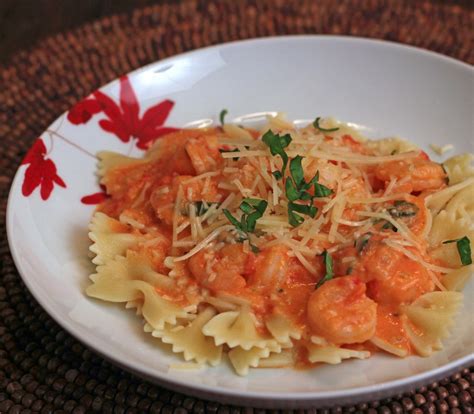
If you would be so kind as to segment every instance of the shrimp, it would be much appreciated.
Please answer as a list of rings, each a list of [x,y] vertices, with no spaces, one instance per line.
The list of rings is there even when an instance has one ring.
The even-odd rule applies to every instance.
[[[433,190],[445,187],[447,176],[442,167],[438,164],[422,157],[418,157],[412,159],[393,161],[381,164],[374,169],[375,177],[387,184],[393,177],[399,180],[403,180],[403,184],[396,184],[392,192],[419,192],[427,190]]]
[[[420,264],[407,257],[401,253],[384,244],[379,242],[373,243],[369,242],[369,246],[363,256],[361,263],[365,270],[365,277],[367,282],[367,287],[368,295],[379,303],[388,305],[393,304],[410,303],[423,294],[434,290],[434,284],[427,270]],[[360,271],[356,267],[355,271]]]
[[[211,249],[206,249],[202,250],[188,260],[188,267],[194,277],[199,283],[215,292],[226,292],[237,291],[246,286],[246,277],[251,270],[253,270],[252,264],[254,257],[253,252],[245,253],[242,245],[233,244],[235,245],[228,245],[216,252]]]
[[[375,333],[377,318],[377,303],[366,296],[366,286],[358,276],[347,276],[333,279],[325,283],[311,294],[307,306],[307,315],[309,326],[314,333],[325,338],[330,342],[336,344],[346,344],[361,343],[370,339]]]
[[[220,201],[222,196],[218,191],[217,186],[218,182],[213,176],[206,186],[204,180],[199,180],[189,181],[194,177],[182,175],[180,176],[170,177],[160,186],[153,191],[150,197],[150,202],[158,218],[167,225],[173,224],[174,204],[180,187],[181,187],[183,198],[183,202],[205,201],[210,203]],[[184,210],[184,205],[179,207]]]
[[[282,285],[288,273],[290,263],[290,259],[288,256],[288,248],[281,245],[273,246],[260,252],[255,262],[255,271],[249,276],[249,285],[261,292],[269,292],[274,290]]]
[[[197,174],[201,174],[210,171],[215,171],[223,161],[219,151],[219,145],[217,135],[205,135],[203,136],[189,139],[185,147],[186,151]]]

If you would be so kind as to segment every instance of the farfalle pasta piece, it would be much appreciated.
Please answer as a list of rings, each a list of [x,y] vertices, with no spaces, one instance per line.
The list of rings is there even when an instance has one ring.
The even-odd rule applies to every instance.
[[[460,155],[454,156],[450,158],[443,163],[443,166],[446,171],[448,175],[450,185],[454,185],[463,181],[467,178],[474,176],[474,167],[472,163],[474,159],[474,154],[468,153]]]
[[[86,289],[86,293],[91,297],[111,302],[129,302],[143,298],[142,313],[145,320],[155,329],[163,329],[166,323],[175,325],[178,318],[186,318],[189,316],[187,311],[181,306],[173,303],[161,297],[154,288],[153,286],[146,282],[139,280],[127,280],[110,277],[103,277],[95,280],[93,284]]]
[[[99,162],[98,174],[102,179],[112,170],[116,168],[135,165],[142,164],[147,160],[134,158],[119,153],[108,151],[100,151],[97,155]]]
[[[473,220],[474,216],[474,182],[458,191],[449,201],[444,208],[447,212],[450,215],[457,219]]]
[[[342,362],[342,360],[352,358],[365,359],[371,356],[370,352],[366,351],[360,351],[333,346],[329,345],[325,346],[321,346],[313,344],[307,344],[308,356],[308,360],[312,363],[322,362],[330,364],[338,364]]]
[[[403,307],[402,310],[405,316],[403,325],[409,339],[419,355],[426,357],[432,354],[434,351],[442,349],[442,345],[441,340],[448,336],[450,327],[453,325],[455,317],[462,303],[463,294],[458,292],[447,291],[443,292],[433,292],[427,293],[421,296],[411,304]]]
[[[295,357],[292,348],[288,349],[282,349],[282,351],[278,353],[272,353],[266,358],[261,358],[258,363],[258,368],[279,368],[290,367],[294,366],[295,362]]]
[[[385,156],[419,150],[419,147],[412,143],[403,139],[399,138],[392,137],[390,138],[385,138],[380,140],[368,141],[367,146],[372,149],[377,151],[381,155]]]
[[[273,313],[266,321],[266,326],[269,331],[276,340],[280,343],[290,343],[293,338],[297,340],[301,339],[301,330],[292,323],[288,318],[284,316],[279,313]]]
[[[142,312],[143,300],[139,299],[136,300],[128,301],[125,306],[126,309],[135,309],[135,313],[137,316],[141,316],[142,314]]]
[[[172,289],[175,287],[175,283],[173,279],[167,276],[154,271],[146,258],[133,252],[129,252],[126,257],[118,256],[113,260],[109,260],[106,264],[97,266],[96,273],[90,276],[92,281],[97,282],[103,279],[106,280],[112,279],[131,280],[138,280],[146,282],[155,288],[168,289]]]
[[[259,361],[263,358],[267,358],[272,353],[277,353],[281,352],[281,347],[278,345],[274,345],[266,348],[259,348],[255,347],[248,350],[238,347],[233,348],[228,354],[230,360],[237,374],[244,376],[248,374],[250,366],[255,368],[259,366]]]
[[[136,245],[141,241],[145,240],[145,236],[138,233],[132,233],[128,226],[100,212],[96,212],[93,217],[89,227],[89,237],[93,242],[89,249],[96,256],[91,260],[94,264],[99,265],[103,264],[119,255],[124,255],[128,249]]]
[[[202,332],[202,327],[217,313],[213,308],[209,307],[198,313],[195,319],[186,326],[165,327],[164,329],[155,330],[151,331],[153,336],[161,339],[164,343],[171,344],[173,352],[178,353],[183,353],[184,359],[188,361],[194,360],[199,363],[208,363],[213,366],[220,364],[222,353],[222,346],[215,346],[213,338],[204,336]]]
[[[231,348],[239,346],[245,350],[249,350],[254,347],[261,348],[273,347],[277,345],[277,341],[259,334],[255,326],[254,318],[248,309],[243,308],[239,311],[232,311],[221,313],[215,316],[203,327],[202,331],[205,335],[213,337],[216,345],[226,344]]]
[[[442,283],[446,288],[447,290],[460,292],[464,287],[474,272],[474,265],[471,264],[452,271],[443,276]]]
[[[426,207],[430,209],[433,215],[438,214],[457,193],[470,186],[474,183],[474,177],[471,177],[454,185],[452,185],[441,190],[428,196],[425,203]]]
[[[402,358],[408,356],[408,350],[402,347],[400,347],[396,346],[383,338],[382,338],[375,336],[369,340],[371,342],[379,348],[386,352],[397,356]]]
[[[456,239],[464,236],[471,225],[469,220],[461,219],[456,219],[452,214],[448,214],[447,210],[441,210],[433,219],[431,230],[429,234],[429,241],[432,246],[436,246],[442,243],[443,241]]]

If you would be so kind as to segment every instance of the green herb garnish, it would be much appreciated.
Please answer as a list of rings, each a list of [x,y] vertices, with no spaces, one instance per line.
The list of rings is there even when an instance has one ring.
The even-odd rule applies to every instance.
[[[317,289],[323,285],[326,282],[332,279],[333,279],[334,275],[333,268],[333,261],[331,255],[325,250],[322,254],[323,259],[325,267],[325,276],[316,284],[315,289]]]
[[[338,128],[340,127],[330,128],[324,128],[319,125],[319,123],[321,119],[320,117],[317,117],[313,123],[313,125],[314,127],[322,132],[334,132],[340,129]]]
[[[332,190],[325,186],[319,183],[315,183],[314,186],[315,193],[315,197],[319,198],[326,197],[330,196],[333,192]]]
[[[472,264],[470,241],[468,237],[464,236],[463,238],[457,239],[444,241],[443,244],[453,243],[456,242],[457,248],[461,261],[462,265],[468,265]]]
[[[419,209],[415,204],[401,200],[396,200],[394,203],[394,207],[390,208],[387,210],[391,216],[395,218],[410,217],[414,216],[418,213]]]
[[[223,109],[223,111],[222,109],[219,115],[219,119],[222,126],[225,124],[225,116],[227,115],[228,111],[227,109]]]
[[[272,155],[278,155],[282,158],[283,166],[281,172],[281,177],[284,177],[288,161],[288,156],[284,149],[289,145],[292,140],[290,134],[281,135],[275,134],[269,129],[262,137],[262,141],[268,146]]]
[[[277,171],[273,171],[272,174],[276,179],[276,180],[280,180],[282,177],[282,173],[280,171],[276,170]]]
[[[223,210],[224,215],[237,230],[240,234],[239,241],[250,240],[249,233],[253,233],[255,230],[257,220],[263,216],[268,204],[265,200],[249,198],[244,198],[239,207],[243,213],[241,217],[240,221],[236,218],[226,209]],[[259,251],[258,247],[250,243],[250,247],[254,253],[258,253]]]
[[[196,201],[198,202],[194,202],[194,204],[196,208],[196,212],[197,216],[201,216],[205,214],[209,209],[212,205],[217,205],[217,207],[220,203],[201,201]]]
[[[360,237],[355,241],[355,245],[357,252],[358,255],[360,255],[367,245],[372,235],[372,233],[368,232]]]

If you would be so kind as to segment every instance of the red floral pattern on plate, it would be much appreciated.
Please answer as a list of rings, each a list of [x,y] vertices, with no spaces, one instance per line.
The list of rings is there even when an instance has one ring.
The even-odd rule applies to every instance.
[[[104,185],[100,185],[102,191],[98,192],[88,195],[82,197],[81,199],[81,203],[88,205],[95,205],[99,204],[105,200],[108,196],[106,193],[106,189]]]
[[[147,150],[154,141],[164,135],[177,130],[177,128],[163,126],[175,103],[168,99],[162,101],[146,110],[142,117],[140,117],[140,106],[129,79],[126,75],[119,79],[120,83],[120,89],[119,104],[104,93],[99,90],[93,93],[92,97],[86,98],[75,105],[68,113],[67,117],[70,122],[76,125],[87,123],[95,114],[102,112],[107,118],[99,120],[100,127],[105,131],[113,134],[119,138],[122,142],[128,142],[132,139],[136,139],[136,144],[139,149]]]
[[[50,196],[53,190],[55,184],[60,186],[66,188],[66,184],[58,174],[55,163],[50,159],[46,159],[47,152],[46,147],[41,138],[38,138],[33,145],[22,162],[22,165],[28,165],[26,170],[22,187],[22,194],[26,197],[30,196],[38,186],[40,189],[40,195],[43,200],[47,200]]]

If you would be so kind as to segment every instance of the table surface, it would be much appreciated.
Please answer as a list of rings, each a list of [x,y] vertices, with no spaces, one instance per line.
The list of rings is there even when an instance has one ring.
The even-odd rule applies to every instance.
[[[90,21],[118,13],[127,13],[134,9],[154,4],[174,3],[179,0],[83,0],[79,1],[73,0],[0,0],[0,63],[6,62],[12,54],[21,49],[31,47],[39,40],[47,36],[72,29]],[[43,17],[47,15],[47,23]]]
[[[92,411],[121,413],[156,412],[168,413],[207,412],[215,414],[253,412],[241,407],[231,407],[194,398],[152,385],[119,369],[96,355],[65,332],[44,312],[24,286],[15,268],[7,245],[4,226],[6,202],[13,175],[32,142],[57,116],[90,92],[121,74],[158,59],[207,45],[243,38],[294,33],[348,34],[396,41],[430,49],[474,64],[474,49],[472,45],[472,23],[474,19],[473,1],[382,0],[185,0],[179,6],[170,1],[132,0],[29,0],[0,0],[0,63],[6,64],[0,72],[0,251],[0,413],[62,412],[87,413]],[[474,367],[417,390],[382,401],[367,402],[354,407],[336,407],[332,412],[402,413],[449,412],[454,414],[473,413]],[[146,7],[127,15],[109,17],[109,13],[128,12],[137,5]],[[75,27],[79,29],[48,38],[48,34],[65,31]],[[100,21],[83,25],[98,17]]]

